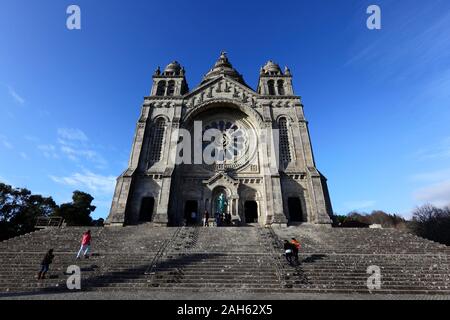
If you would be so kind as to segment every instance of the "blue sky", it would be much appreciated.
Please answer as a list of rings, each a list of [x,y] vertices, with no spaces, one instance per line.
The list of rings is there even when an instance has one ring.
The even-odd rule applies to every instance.
[[[34,192],[53,196],[58,203],[70,201],[73,190],[78,189],[91,193],[98,208],[94,217],[107,217],[116,177],[126,168],[136,123],[144,96],[149,94],[152,74],[158,65],[162,67],[176,59],[185,66],[190,87],[194,88],[216,60],[221,50],[226,50],[232,63],[243,75],[248,84],[255,89],[261,65],[270,59],[289,67],[294,75],[295,92],[303,97],[318,168],[327,176],[334,209],[338,213],[360,210],[380,209],[407,216],[415,206],[428,202],[440,205],[450,204],[450,4],[449,0],[423,1],[348,0],[284,1],[276,4],[272,1],[169,1],[1,0],[0,25],[0,179],[15,186],[28,187]],[[71,4],[78,4],[82,11],[82,31],[69,31],[66,27],[66,8]],[[372,4],[380,5],[382,12],[382,30],[366,29],[366,8]]]

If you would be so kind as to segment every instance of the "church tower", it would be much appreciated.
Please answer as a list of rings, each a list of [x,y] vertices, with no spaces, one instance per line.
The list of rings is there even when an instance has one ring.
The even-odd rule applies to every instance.
[[[192,220],[192,212],[196,212],[199,218],[206,209],[212,218],[217,213],[230,215],[233,225],[256,223],[261,225],[309,223],[330,225],[332,210],[325,178],[316,168],[313,155],[307,123],[300,97],[294,95],[291,71],[286,67],[283,72],[279,66],[271,60],[261,69],[258,86],[256,90],[247,85],[243,77],[231,64],[226,53],[222,53],[211,69],[207,72],[198,86],[190,91],[185,76],[185,69],[177,62],[170,63],[162,73],[159,67],[153,75],[153,85],[149,96],[145,97],[140,118],[137,125],[128,169],[118,178],[110,214],[107,220],[108,225],[136,224],[146,222],[174,226],[199,223]],[[214,138],[207,139],[210,132],[215,134]],[[205,159],[205,155],[214,159],[209,162]]]
[[[165,97],[181,96],[188,92],[188,86],[185,77],[185,71],[176,60],[167,66],[162,74],[159,67],[158,68],[153,76],[153,84],[152,89],[151,96],[167,96]]]
[[[280,68],[277,64],[272,61],[268,61],[265,66],[261,68],[260,73],[260,77],[257,92],[262,95],[271,96],[293,96],[292,77],[289,69],[286,66],[283,74]]]

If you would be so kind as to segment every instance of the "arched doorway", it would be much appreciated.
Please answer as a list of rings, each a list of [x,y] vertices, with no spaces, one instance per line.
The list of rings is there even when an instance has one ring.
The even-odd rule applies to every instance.
[[[142,222],[151,222],[153,218],[153,214],[155,201],[153,197],[145,197],[142,199],[141,206],[139,216],[139,221]]]
[[[194,200],[190,200],[185,203],[184,217],[188,225],[193,225],[197,224],[198,220],[198,214],[199,216],[198,209],[198,202]],[[194,211],[197,215],[196,219],[192,219],[192,214]]]
[[[245,222],[248,223],[257,223],[258,221],[258,206],[256,201],[246,201],[245,204],[244,208],[245,210]]]
[[[292,198],[288,198],[288,206],[289,212],[290,222],[304,222],[303,212],[300,198],[296,197],[290,197]]]

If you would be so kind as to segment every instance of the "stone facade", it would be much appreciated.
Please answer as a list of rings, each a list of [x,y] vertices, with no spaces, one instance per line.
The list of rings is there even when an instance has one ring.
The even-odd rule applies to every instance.
[[[110,214],[107,220],[108,225],[136,224],[150,221],[156,224],[177,226],[184,223],[192,211],[202,213],[207,209],[211,214],[218,211],[218,196],[224,195],[227,203],[225,211],[231,214],[233,223],[238,225],[255,221],[262,225],[303,223],[330,224],[332,211],[325,178],[317,169],[314,160],[308,127],[300,97],[294,95],[290,70],[286,67],[283,73],[278,65],[271,61],[261,68],[258,87],[256,91],[248,86],[241,75],[233,67],[223,52],[215,65],[206,75],[198,87],[190,91],[185,76],[185,70],[176,62],[170,63],[162,73],[159,68],[155,71],[151,93],[144,101],[140,118],[137,125],[128,169],[118,178]],[[215,129],[223,132],[223,146],[230,149],[231,157],[224,148],[221,160],[210,164],[197,161],[195,151],[204,151],[206,145],[202,134],[209,129]],[[179,147],[190,137],[191,150],[187,157],[193,161],[181,163],[177,159],[186,156],[188,149]],[[230,144],[228,134],[232,130],[233,134]]]

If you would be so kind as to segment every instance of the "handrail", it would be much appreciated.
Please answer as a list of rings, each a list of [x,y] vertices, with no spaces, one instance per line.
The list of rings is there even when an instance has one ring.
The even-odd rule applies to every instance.
[[[275,250],[274,245],[270,239],[267,240],[265,237],[263,238],[266,242],[269,241],[268,247],[269,247],[271,252],[270,253],[275,263],[275,267],[280,286],[283,288],[283,286],[285,282],[283,278],[283,274],[281,270],[283,269],[282,265],[279,260],[278,257],[277,253]],[[269,225],[265,228],[270,231],[269,232],[268,236],[272,237],[273,239],[273,234],[274,234],[273,230]],[[264,229],[260,228],[261,232]]]
[[[282,245],[282,241],[275,232],[271,226],[268,227],[268,228],[272,237],[275,241],[277,241],[279,247],[283,246]],[[303,272],[302,267],[301,269],[300,265],[295,265],[297,266],[293,266],[293,268],[297,273],[302,274]],[[284,273],[288,268],[287,267],[279,262],[279,264]],[[302,279],[300,280],[304,281],[306,280]],[[288,283],[286,282],[285,282],[286,284]]]
[[[37,218],[36,219],[35,228],[36,228],[57,227],[59,227],[58,228],[62,226],[65,220],[61,217],[39,217]]]
[[[148,267],[144,274],[147,275],[153,275],[159,259],[163,256],[163,254],[166,249],[178,236],[183,227],[178,227],[177,229],[169,240],[164,243],[160,248],[152,260],[151,264]]]

